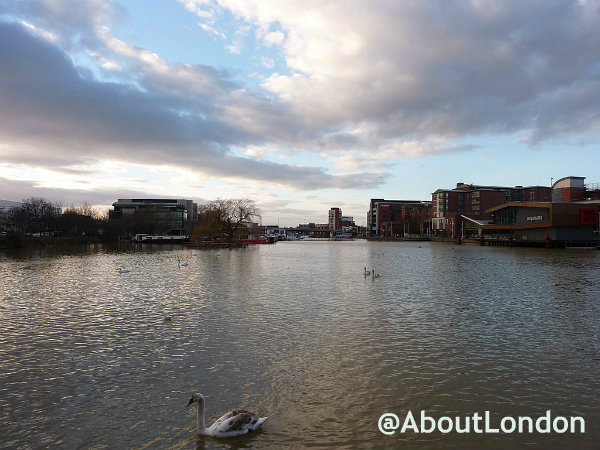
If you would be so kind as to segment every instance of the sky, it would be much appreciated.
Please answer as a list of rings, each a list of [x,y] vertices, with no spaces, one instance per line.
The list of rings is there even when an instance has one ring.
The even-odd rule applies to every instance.
[[[584,176],[589,184],[600,182],[600,1],[594,0],[346,0],[10,0],[0,2],[0,199],[18,201],[32,196],[45,197],[66,207],[85,203],[106,209],[118,198],[144,197],[189,198],[201,203],[221,198],[245,197],[254,200],[262,211],[262,224],[288,226],[310,222],[325,223],[330,207],[341,207],[344,214],[364,226],[370,198],[429,200],[436,189],[451,189],[459,182],[483,185],[546,185],[564,176]]]

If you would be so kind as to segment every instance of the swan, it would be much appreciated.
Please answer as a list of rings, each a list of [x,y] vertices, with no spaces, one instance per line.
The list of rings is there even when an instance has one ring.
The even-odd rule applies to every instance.
[[[205,399],[203,395],[198,393],[193,393],[188,403],[188,407],[194,403],[198,403],[197,412],[197,434],[202,436],[223,437],[232,437],[246,434],[259,428],[269,417],[259,417],[253,413],[245,410],[233,410],[228,412],[215,421],[210,427],[206,428],[204,418]]]
[[[178,257],[178,262],[180,267],[184,267],[189,265],[188,264],[187,262],[181,262],[179,258]]]
[[[130,271],[128,269],[124,268],[119,268],[118,271],[120,273],[129,273]]]

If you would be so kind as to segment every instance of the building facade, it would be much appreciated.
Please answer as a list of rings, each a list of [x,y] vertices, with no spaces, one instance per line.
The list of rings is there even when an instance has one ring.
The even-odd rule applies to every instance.
[[[128,234],[141,233],[177,236],[189,235],[191,229],[197,217],[197,204],[191,200],[183,199],[119,199],[113,205],[113,210],[109,211],[109,220],[114,221],[120,221]]]
[[[406,234],[426,234],[430,228],[430,224],[432,212],[432,202],[408,200],[399,200],[371,199],[369,210],[367,213],[367,232],[369,236],[402,236]]]
[[[479,235],[482,240],[489,239],[500,241],[507,241],[516,245],[539,245],[564,247],[568,245],[591,244],[597,240],[599,217],[599,211],[598,204],[534,202],[509,202],[490,209],[488,212],[494,217],[490,224],[481,225]]]
[[[567,203],[584,200],[586,197],[585,177],[568,176],[557,180],[552,186],[552,203]]]
[[[342,212],[340,208],[336,207],[332,207],[329,211],[328,218],[329,229],[332,231],[341,231],[341,224]]]
[[[432,193],[433,214],[432,221],[433,233],[439,236],[456,237],[463,217],[484,223],[493,219],[489,209],[507,202],[550,202],[552,198],[552,188],[543,186],[531,186],[527,187],[519,186],[512,187],[500,186],[483,186],[461,183],[457,183],[456,188],[450,190],[446,189],[439,189]]]

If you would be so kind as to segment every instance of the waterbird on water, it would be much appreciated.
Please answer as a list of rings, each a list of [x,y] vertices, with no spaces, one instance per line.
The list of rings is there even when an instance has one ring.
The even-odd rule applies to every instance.
[[[178,263],[180,267],[184,267],[189,265],[188,264],[187,262],[181,262],[179,258],[177,259],[178,261]]]
[[[188,403],[188,407],[194,403],[198,403],[197,412],[197,434],[202,436],[223,437],[232,437],[246,434],[259,428],[269,417],[263,417],[259,418],[257,415],[246,410],[233,410],[228,412],[215,421],[210,427],[206,428],[204,418],[205,400],[203,394],[195,393],[191,397]]]
[[[130,271],[128,269],[124,268],[119,268],[118,271],[120,273],[129,273]]]

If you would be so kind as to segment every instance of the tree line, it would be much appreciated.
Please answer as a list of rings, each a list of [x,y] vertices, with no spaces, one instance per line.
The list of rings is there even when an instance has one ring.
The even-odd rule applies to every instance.
[[[126,219],[110,220],[108,211],[102,212],[85,203],[79,206],[66,207],[63,211],[61,205],[41,197],[30,197],[22,202],[21,206],[11,208],[0,212],[0,230],[8,246],[21,247],[27,236],[40,237],[45,236],[62,237],[94,238],[104,241],[112,241],[121,238],[128,238],[137,233],[155,234],[160,232],[161,223],[159,219],[161,215],[158,211],[140,209],[135,216]],[[248,222],[260,220],[260,211],[253,200],[242,198],[218,199],[199,206],[194,226],[191,232],[191,239],[197,241],[223,238],[230,242],[237,237]]]
[[[40,197],[31,197],[24,200],[21,205],[0,212],[0,230],[3,234],[8,245],[18,247],[23,246],[25,236],[32,236],[39,237],[48,236],[95,237],[102,237],[104,233],[108,231],[107,222],[107,215],[87,204],[68,207],[63,210],[62,205]]]

